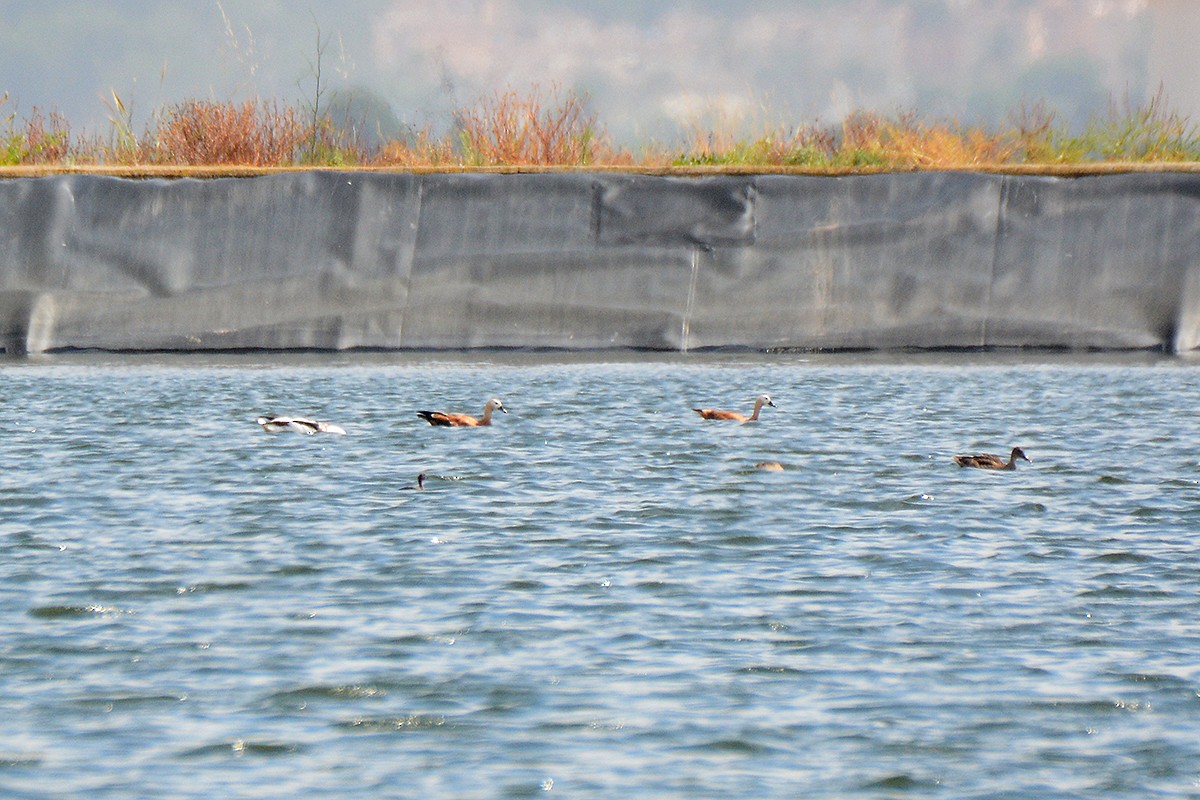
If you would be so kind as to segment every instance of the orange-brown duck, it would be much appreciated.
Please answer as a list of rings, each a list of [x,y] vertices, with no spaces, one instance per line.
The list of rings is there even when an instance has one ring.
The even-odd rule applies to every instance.
[[[761,394],[755,400],[752,414],[748,416],[737,411],[695,408],[691,409],[699,414],[704,420],[728,420],[742,422],[757,421],[761,410],[764,406],[777,407],[768,394]]]
[[[415,413],[434,426],[457,427],[473,427],[490,425],[493,411],[498,410],[504,413],[508,413],[501,400],[497,398],[487,400],[482,417],[478,418],[465,414],[420,410]]]

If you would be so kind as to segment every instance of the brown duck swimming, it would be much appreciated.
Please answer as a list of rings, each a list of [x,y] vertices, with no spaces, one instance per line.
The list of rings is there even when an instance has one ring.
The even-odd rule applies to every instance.
[[[422,491],[423,489],[426,478],[426,473],[422,472],[417,475],[417,481],[416,485],[407,485],[399,488],[401,490],[409,490]]]
[[[764,461],[755,464],[755,469],[763,471],[784,471],[784,467],[780,462],[774,461]]]
[[[498,410],[507,414],[508,412],[499,398],[492,398],[487,401],[482,417],[478,418],[465,414],[420,410],[415,413],[433,426],[458,427],[473,427],[490,425],[493,411]]]
[[[993,454],[957,455],[952,458],[959,467],[970,467],[994,470],[1016,470],[1016,460],[1019,458],[1031,463],[1031,461],[1020,447],[1014,447],[1007,462],[1001,456]]]
[[[757,421],[761,410],[763,406],[777,407],[768,394],[761,394],[755,400],[752,414],[748,416],[735,411],[710,409],[693,408],[692,410],[699,414],[704,420],[728,420],[742,422]]]

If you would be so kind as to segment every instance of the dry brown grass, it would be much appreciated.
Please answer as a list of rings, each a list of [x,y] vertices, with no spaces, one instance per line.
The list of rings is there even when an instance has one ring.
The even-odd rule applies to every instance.
[[[388,167],[436,167],[453,166],[459,163],[453,140],[446,136],[438,136],[427,128],[418,131],[410,140],[387,141],[369,161],[370,165]]]
[[[166,107],[157,126],[154,145],[156,163],[199,165],[222,164],[261,166],[277,166],[295,163],[320,134],[302,121],[296,108],[263,101],[246,101],[242,103],[202,101],[188,101]]]
[[[511,89],[482,98],[475,105],[461,109],[455,115],[465,163],[482,166],[523,164],[538,165],[587,165],[595,162],[599,154],[607,148],[594,112],[589,111],[586,97],[572,92],[563,92],[555,85],[546,94],[536,85],[525,95]]]
[[[59,112],[52,111],[45,115],[39,108],[34,107],[25,125],[24,138],[27,151],[26,161],[30,163],[54,163],[63,161],[68,157],[71,141],[69,123]]]
[[[684,128],[682,146],[648,142],[636,153],[614,147],[584,95],[554,87],[545,91],[536,85],[523,93],[512,89],[488,95],[454,113],[452,130],[440,133],[428,128],[368,147],[357,138],[355,125],[337,125],[326,115],[273,101],[186,101],[157,109],[143,132],[134,131],[131,111],[115,93],[107,103],[110,126],[107,136],[74,137],[66,118],[34,108],[25,120],[5,111],[8,96],[0,94],[0,165],[86,170],[89,166],[240,169],[321,167],[426,170],[466,169],[511,170],[554,168],[760,172],[766,170],[837,173],[887,170],[948,169],[1105,171],[1126,169],[1125,165],[1200,163],[1200,132],[1188,118],[1168,110],[1161,93],[1143,105],[1109,109],[1107,115],[1094,118],[1082,133],[1071,133],[1044,105],[1023,106],[997,129],[919,118],[912,113],[889,116],[864,111],[852,113],[836,126],[759,122],[755,134],[738,131],[744,119],[713,114]]]
[[[14,164],[18,163],[39,164],[61,163],[67,160],[70,152],[71,138],[69,124],[64,116],[56,111],[46,112],[35,106],[19,128],[14,124],[16,117],[15,112],[5,115],[1,124],[8,130],[0,133],[0,164]],[[0,95],[0,113],[8,102],[8,94]]]
[[[942,169],[1004,164],[1010,163],[1017,150],[1012,134],[990,132],[980,127],[964,127],[957,123],[936,122],[926,123],[909,114],[890,118],[868,113],[857,113],[849,116],[843,123],[840,144],[833,153],[832,160],[837,163],[898,168]]]

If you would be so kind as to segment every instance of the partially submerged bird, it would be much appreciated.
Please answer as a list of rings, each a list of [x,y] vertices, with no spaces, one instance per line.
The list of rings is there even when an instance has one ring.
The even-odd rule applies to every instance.
[[[258,423],[265,431],[273,433],[288,431],[307,434],[325,433],[345,435],[346,431],[341,427],[332,423],[300,417],[294,417],[278,415],[269,415],[256,418]]]
[[[784,467],[780,462],[774,461],[762,461],[754,465],[756,469],[764,471],[784,471]]]
[[[485,426],[490,425],[493,411],[498,410],[507,414],[508,412],[499,398],[492,398],[487,401],[482,417],[478,418],[464,414],[422,410],[416,412],[418,416],[426,420],[429,424],[434,426],[457,427],[462,426],[466,427]]]
[[[425,479],[426,481],[426,473],[422,472],[417,475],[417,481],[416,485],[407,485],[399,488],[402,490],[414,490],[419,491],[423,490]]]
[[[1020,447],[1014,447],[1007,462],[1001,456],[993,454],[957,455],[952,458],[959,467],[970,467],[994,470],[1016,470],[1016,460],[1019,458],[1031,463],[1031,461]]]
[[[768,394],[761,394],[755,400],[753,411],[751,415],[747,416],[739,412],[734,411],[696,408],[692,409],[704,419],[709,420],[729,420],[742,422],[757,421],[761,410],[763,406],[777,407]]]

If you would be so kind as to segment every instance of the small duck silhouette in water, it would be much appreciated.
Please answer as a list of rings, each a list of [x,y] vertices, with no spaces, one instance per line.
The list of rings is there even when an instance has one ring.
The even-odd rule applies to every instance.
[[[952,458],[959,467],[969,467],[993,470],[1015,470],[1017,458],[1032,463],[1020,447],[1014,447],[1007,462],[1001,456],[993,454],[957,455]]]
[[[699,414],[704,420],[728,420],[742,422],[757,421],[761,410],[764,406],[777,407],[768,394],[761,394],[755,400],[752,414],[748,416],[739,412],[726,410],[694,408],[692,410]]]
[[[478,418],[465,414],[452,413],[437,411],[420,410],[415,413],[433,426],[456,427],[467,427],[486,426],[491,424],[493,410],[498,410],[506,414],[509,413],[499,398],[492,398],[486,402],[482,417]]]
[[[256,418],[256,422],[267,432],[275,433],[289,431],[311,435],[318,433],[325,433],[345,435],[346,431],[342,427],[332,423],[305,418],[276,415],[269,415]]]
[[[771,471],[773,472],[784,471],[784,467],[780,462],[774,461],[764,461],[755,464],[755,469],[763,471]]]
[[[426,477],[426,473],[422,472],[417,475],[417,476],[415,485],[407,485],[399,488],[401,490],[408,490],[421,491],[423,490]]]

